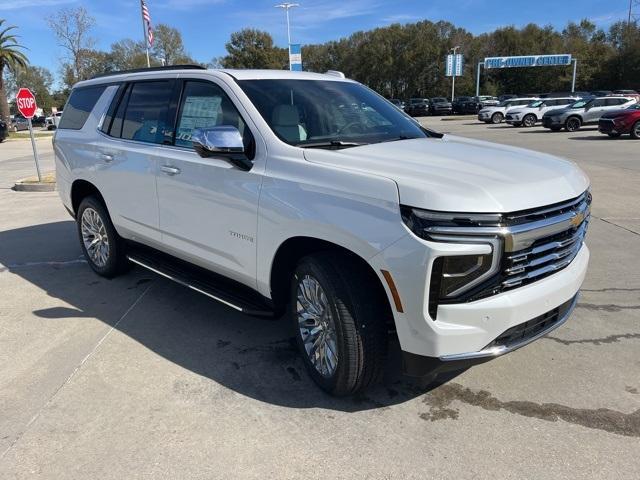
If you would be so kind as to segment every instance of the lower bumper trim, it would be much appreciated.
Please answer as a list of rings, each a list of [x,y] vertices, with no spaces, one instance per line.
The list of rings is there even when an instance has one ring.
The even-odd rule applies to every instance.
[[[403,352],[403,365],[405,373],[410,376],[420,377],[431,374],[436,374],[454,370],[461,370],[490,360],[521,348],[535,341],[561,326],[566,322],[575,308],[580,294],[576,294],[573,298],[560,307],[561,311],[557,314],[559,318],[548,327],[527,338],[503,345],[493,346],[474,352],[468,352],[437,357],[429,357],[418,355],[408,352]]]

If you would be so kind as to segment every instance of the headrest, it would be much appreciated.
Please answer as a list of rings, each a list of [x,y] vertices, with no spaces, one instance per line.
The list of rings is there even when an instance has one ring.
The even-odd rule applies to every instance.
[[[273,124],[283,126],[297,126],[300,120],[299,113],[297,107],[293,105],[277,105],[273,111],[272,118]]]

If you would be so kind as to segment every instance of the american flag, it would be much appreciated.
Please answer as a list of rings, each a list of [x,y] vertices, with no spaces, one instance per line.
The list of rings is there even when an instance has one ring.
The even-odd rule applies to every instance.
[[[146,25],[148,45],[151,46],[153,45],[154,36],[153,35],[153,29],[151,23],[151,19],[149,11],[145,1],[141,0],[142,15]]]

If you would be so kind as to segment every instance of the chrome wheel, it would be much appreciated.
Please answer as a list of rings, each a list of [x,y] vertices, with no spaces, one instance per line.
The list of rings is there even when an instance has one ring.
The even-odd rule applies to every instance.
[[[536,121],[536,117],[532,115],[528,115],[524,117],[523,124],[526,127],[532,127],[535,125]]]
[[[81,230],[82,240],[86,251],[91,261],[98,267],[104,267],[109,259],[110,248],[108,236],[106,230],[105,225],[97,211],[89,207],[83,211],[81,219]]]
[[[331,377],[335,372],[338,364],[337,337],[334,320],[325,291],[317,280],[310,275],[305,275],[297,286],[297,303],[296,307],[298,324],[299,329],[306,353],[310,361],[317,371],[324,377]]]
[[[640,139],[640,122],[636,122],[634,126],[633,125],[632,134],[631,132],[632,137],[636,139]]]

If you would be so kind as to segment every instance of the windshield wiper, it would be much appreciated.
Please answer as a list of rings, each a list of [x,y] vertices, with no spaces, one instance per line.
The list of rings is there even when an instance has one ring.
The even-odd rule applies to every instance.
[[[337,140],[333,140],[329,141],[315,142],[308,143],[298,144],[299,147],[304,148],[332,148],[336,149],[368,145],[368,143],[352,142]]]

